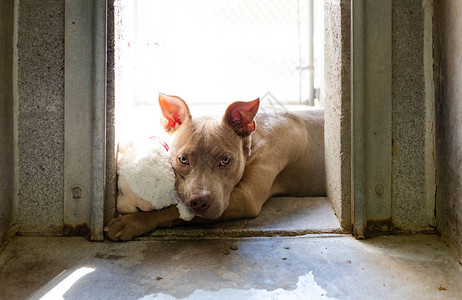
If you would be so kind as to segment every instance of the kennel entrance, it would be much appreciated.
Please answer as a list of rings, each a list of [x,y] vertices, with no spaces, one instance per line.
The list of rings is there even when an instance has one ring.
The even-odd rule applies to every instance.
[[[108,25],[110,53],[108,57],[108,93],[109,101],[106,108],[108,117],[106,121],[107,134],[106,161],[107,166],[106,173],[106,189],[104,205],[91,212],[100,211],[98,219],[104,214],[105,223],[114,217],[114,212],[116,192],[115,181],[115,156],[117,140],[121,134],[120,125],[123,121],[118,112],[126,109],[130,112],[131,106],[119,100],[128,97],[121,74],[125,71],[121,62],[128,59],[122,48],[130,44],[119,44],[125,39],[126,35],[122,20],[117,19],[124,10],[122,1],[114,1],[114,8],[115,14],[110,17]],[[87,25],[88,29],[77,20],[86,12],[92,12],[92,6],[87,3],[86,11],[78,8],[75,14],[76,19],[66,18],[67,31],[70,35],[76,27],[81,26],[82,33],[66,39],[66,53],[70,58],[66,60],[66,72],[70,73],[67,77],[69,82],[66,87],[77,81],[70,81],[73,70],[80,70],[76,76],[80,76],[87,85],[83,88],[92,89],[88,79],[93,76],[90,71],[87,76],[81,72],[81,61],[75,58],[81,54],[77,47],[72,47],[72,43],[83,45],[90,45],[98,41],[98,30]],[[92,199],[95,205],[101,202],[85,192],[92,191],[91,184],[82,184],[83,192],[79,205],[72,197],[72,193],[65,193],[65,207],[71,207],[65,210],[65,219],[70,225],[89,224],[91,218],[90,210]],[[88,115],[96,115],[92,111],[92,104],[88,104],[86,111],[76,109],[65,112],[71,117],[66,119],[67,132],[79,131],[84,135],[92,132],[91,127],[88,132],[80,130],[81,120],[88,119]],[[349,221],[349,198],[342,199],[343,195],[339,197],[330,199],[335,212],[342,220],[342,226],[348,227]],[[69,159],[74,161],[74,165],[78,168],[86,170],[81,173],[93,174],[91,166],[83,168],[79,163],[91,155],[91,144],[85,147],[87,155],[75,156],[66,155]],[[65,190],[70,191],[74,184],[79,183],[76,173],[72,173],[73,168],[65,167]],[[347,127],[339,131],[335,127],[331,131],[336,140],[340,140],[341,136],[345,136],[349,134]],[[85,102],[88,98],[83,95],[74,95],[74,100],[66,95],[66,101],[75,101],[79,103]],[[344,171],[349,169],[342,166],[342,172],[330,176],[345,176],[344,181],[348,181],[349,175]],[[344,98],[335,98],[333,103],[334,107],[346,99]],[[82,137],[81,140],[91,141],[94,135],[87,137]],[[347,50],[343,46],[336,51],[342,52]],[[327,141],[328,146],[334,145],[335,141]],[[336,181],[335,186],[341,185],[344,183]],[[294,69],[298,66],[299,61],[295,61]],[[336,118],[345,120],[345,116],[340,116]],[[67,5],[68,10],[72,10],[72,5]],[[99,187],[95,185],[93,191],[97,191]],[[263,95],[273,95],[263,91]],[[72,41],[80,38],[85,41]],[[131,119],[139,122],[141,118]],[[146,128],[147,126],[138,126],[138,128]],[[86,212],[80,214],[79,209]],[[333,35],[334,40],[339,35]],[[72,166],[72,161],[66,163]],[[335,48],[335,44],[328,47]],[[118,119],[114,123],[114,116]],[[93,40],[88,37],[95,36]],[[325,31],[321,31],[323,37]],[[83,118],[78,119],[81,114]],[[78,144],[81,150],[82,145]]]
[[[151,1],[137,0],[125,5],[121,13],[123,38],[119,43],[120,47],[121,88],[124,98],[119,105],[124,108],[119,114],[119,143],[124,144],[133,139],[135,134],[141,139],[156,136],[166,137],[159,125],[160,114],[157,102],[157,92],[176,95],[186,100],[194,117],[206,114],[223,114],[228,104],[238,100],[250,100],[261,97],[261,112],[277,110],[311,110],[316,100],[317,107],[321,106],[320,93],[323,80],[323,25],[323,7],[321,2],[305,1],[197,1]],[[318,92],[314,100],[315,88]]]

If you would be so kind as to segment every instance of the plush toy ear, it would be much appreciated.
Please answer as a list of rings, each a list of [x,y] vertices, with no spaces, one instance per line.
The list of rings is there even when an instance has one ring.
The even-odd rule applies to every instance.
[[[223,118],[236,133],[240,136],[245,137],[250,135],[255,129],[255,123],[254,119],[259,107],[259,97],[255,100],[250,102],[240,102],[242,101],[235,102],[228,106],[228,107]]]
[[[163,117],[161,119],[161,123],[163,127],[166,132],[171,133],[175,130],[188,119],[191,119],[190,111],[187,105],[184,100],[176,96],[165,95],[163,94],[159,94],[159,105],[160,105]]]

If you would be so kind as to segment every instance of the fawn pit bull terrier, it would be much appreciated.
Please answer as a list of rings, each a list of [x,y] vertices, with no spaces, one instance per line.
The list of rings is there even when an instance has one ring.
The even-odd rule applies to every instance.
[[[169,156],[176,178],[176,187],[182,201],[195,215],[194,220],[185,223],[201,223],[214,220],[225,220],[258,216],[263,205],[268,198],[275,195],[298,196],[324,196],[326,192],[325,187],[324,144],[324,119],[322,110],[297,112],[263,113],[256,115],[259,108],[259,99],[249,102],[233,102],[227,109],[222,119],[202,117],[193,120],[186,102],[177,96],[159,95],[159,102],[163,117],[161,121],[164,129],[171,135],[172,139]],[[149,232],[157,228],[169,227],[183,223],[175,206],[171,206],[157,211],[138,212],[121,216],[111,221],[105,229],[106,235],[109,239],[126,241]]]

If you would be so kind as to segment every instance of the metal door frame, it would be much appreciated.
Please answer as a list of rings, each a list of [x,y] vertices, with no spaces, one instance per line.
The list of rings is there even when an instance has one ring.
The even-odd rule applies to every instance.
[[[90,234],[90,239],[100,241],[104,238],[103,229],[106,161],[106,59],[107,35],[107,0],[98,1],[84,0],[77,1],[65,0],[65,59],[64,142],[64,232],[70,235],[79,234]]]
[[[352,221],[354,235],[358,238],[366,238],[368,230],[375,226],[391,226],[392,164],[392,0],[377,1],[351,0],[351,27],[352,75],[351,79],[352,95],[351,107],[352,115],[352,130],[351,134],[352,148]]]

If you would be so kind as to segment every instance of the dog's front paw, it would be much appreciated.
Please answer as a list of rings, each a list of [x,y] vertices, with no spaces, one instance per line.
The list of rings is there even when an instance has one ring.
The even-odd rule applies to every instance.
[[[151,230],[156,228],[146,228],[145,224],[138,219],[137,213],[117,217],[112,220],[104,229],[106,237],[110,240],[115,241],[127,241],[133,239],[134,237],[142,235]]]

